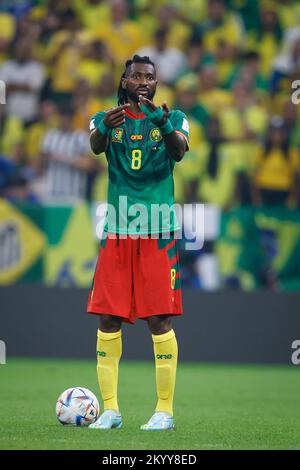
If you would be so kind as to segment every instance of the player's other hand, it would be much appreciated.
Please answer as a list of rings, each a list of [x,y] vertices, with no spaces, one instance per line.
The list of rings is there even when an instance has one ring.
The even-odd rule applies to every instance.
[[[169,116],[169,109],[166,102],[163,102],[162,107],[163,110],[166,117],[168,118]]]
[[[125,123],[125,109],[129,107],[131,105],[128,103],[125,104],[111,109],[107,111],[103,120],[104,124],[109,128],[112,128],[117,127]]]
[[[139,105],[145,105],[150,112],[154,112],[157,108],[155,104],[153,102],[141,95],[139,95]],[[161,107],[163,111],[164,115],[159,125],[163,125],[167,120],[169,115],[169,110],[166,102],[164,102]]]
[[[147,108],[149,112],[152,112],[156,110],[157,108],[155,104],[153,102],[141,95],[139,95],[139,106],[143,105]]]

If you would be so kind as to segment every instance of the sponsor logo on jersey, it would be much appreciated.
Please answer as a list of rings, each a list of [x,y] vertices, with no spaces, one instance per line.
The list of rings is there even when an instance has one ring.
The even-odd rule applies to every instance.
[[[170,359],[172,358],[172,354],[166,354],[168,355],[162,354],[157,354],[156,357],[158,359]]]
[[[160,130],[157,128],[153,128],[150,133],[150,139],[155,142],[159,142],[162,138],[162,136]]]
[[[117,128],[112,130],[112,141],[117,142],[122,142],[123,134],[123,129],[121,128]]]
[[[102,351],[97,351],[97,355],[104,357],[106,357],[106,352]]]
[[[134,134],[130,136],[131,140],[135,141],[137,140],[141,140],[143,139],[143,135],[140,134],[136,135]]]

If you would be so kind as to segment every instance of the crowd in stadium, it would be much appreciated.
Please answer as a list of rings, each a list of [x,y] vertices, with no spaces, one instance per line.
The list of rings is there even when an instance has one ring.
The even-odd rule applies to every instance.
[[[220,261],[215,252],[215,241],[220,232],[220,215],[237,208],[285,207],[289,210],[300,209],[300,4],[297,0],[66,0],[60,2],[53,0],[2,0],[0,9],[0,195],[12,203],[29,203],[35,205],[62,205],[76,206],[79,201],[105,201],[108,183],[106,158],[92,155],[89,142],[89,122],[93,113],[117,106],[117,91],[126,60],[136,54],[150,56],[157,66],[159,86],[154,100],[157,106],[166,101],[169,108],[181,109],[188,117],[190,126],[190,148],[183,160],[174,167],[175,197],[178,203],[204,202],[206,208],[205,249],[197,252],[182,251],[182,285],[213,289],[220,286]],[[264,267],[264,272],[271,273],[267,281],[257,281],[258,285],[274,286],[272,270]],[[226,277],[236,279],[237,264]],[[273,259],[274,247],[266,256]]]
[[[104,158],[91,158],[88,131],[90,117],[96,112],[116,105],[116,93],[125,61],[135,53],[150,56],[157,66],[160,85],[154,102],[159,105],[165,100],[170,108],[179,108],[188,115],[190,122],[190,150],[175,171],[176,198],[178,202],[201,201],[213,204],[225,209],[238,205],[257,204],[282,204],[297,208],[300,202],[298,181],[300,136],[300,105],[292,102],[292,82],[300,77],[300,3],[292,0],[190,0],[181,1],[145,0],[65,0],[61,2],[49,0],[20,0],[13,2],[2,1],[0,8],[0,79],[6,83],[6,104],[0,104],[0,195],[12,201],[29,201],[34,203],[87,200],[104,200],[107,186],[106,163]]]

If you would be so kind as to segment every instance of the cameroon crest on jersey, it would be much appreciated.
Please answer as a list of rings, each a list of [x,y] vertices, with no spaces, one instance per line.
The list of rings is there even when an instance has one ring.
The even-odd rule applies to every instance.
[[[112,140],[115,142],[122,142],[123,133],[123,129],[121,128],[114,128],[116,129],[112,129]]]
[[[162,136],[160,130],[157,128],[153,128],[150,132],[150,134],[149,135],[151,140],[155,142],[160,142],[158,141],[162,140]]]

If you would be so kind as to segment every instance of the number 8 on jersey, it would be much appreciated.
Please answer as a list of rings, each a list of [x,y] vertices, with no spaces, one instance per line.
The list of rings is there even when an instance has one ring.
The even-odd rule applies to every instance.
[[[141,167],[141,163],[142,153],[140,149],[136,149],[132,150],[132,157],[131,168],[135,170],[139,170]]]

